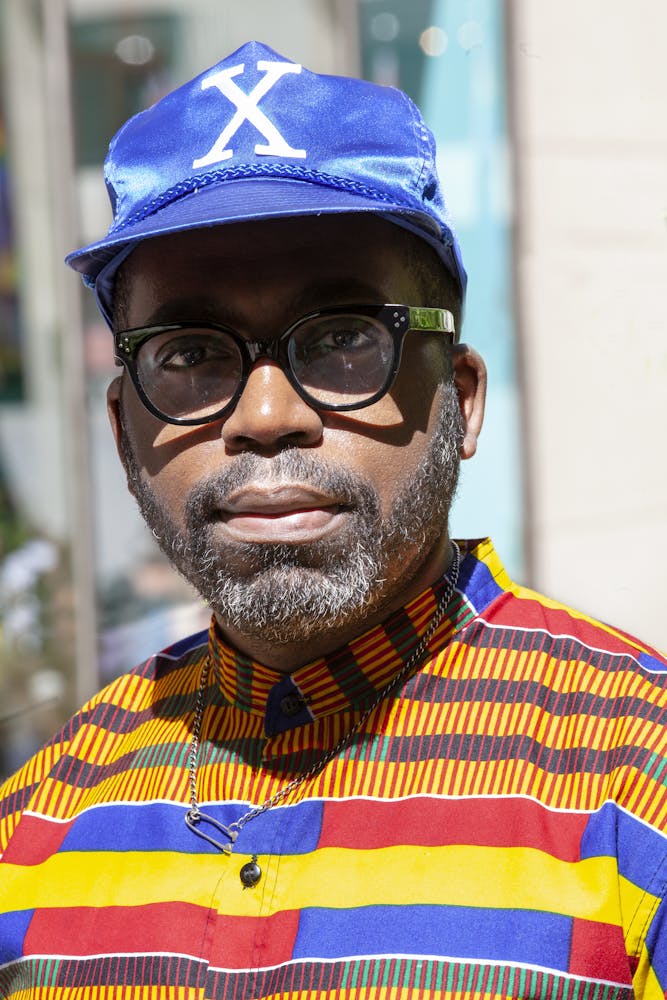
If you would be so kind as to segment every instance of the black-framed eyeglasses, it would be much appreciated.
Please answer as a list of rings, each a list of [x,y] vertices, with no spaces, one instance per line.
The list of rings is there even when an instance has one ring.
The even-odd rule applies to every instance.
[[[348,411],[367,407],[381,398],[390,388],[399,369],[404,338],[408,331],[445,335],[452,344],[455,338],[454,316],[446,309],[391,304],[357,305],[322,308],[295,321],[276,339],[250,342],[226,326],[208,322],[184,321],[125,330],[115,333],[116,361],[125,366],[144,405],[161,420],[178,425],[206,424],[227,415],[238,402],[256,360],[264,356],[277,363],[297,393],[311,406],[319,410]]]

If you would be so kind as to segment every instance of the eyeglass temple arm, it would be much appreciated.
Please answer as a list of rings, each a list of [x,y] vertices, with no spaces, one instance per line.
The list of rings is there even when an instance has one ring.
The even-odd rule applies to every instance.
[[[455,335],[455,326],[453,314],[448,310],[439,308],[425,307],[409,307],[409,329],[416,331],[423,331],[449,333]]]

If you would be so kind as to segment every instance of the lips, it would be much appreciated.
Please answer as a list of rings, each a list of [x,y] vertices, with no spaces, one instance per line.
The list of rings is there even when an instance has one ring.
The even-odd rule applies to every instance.
[[[347,509],[339,500],[310,487],[296,484],[254,483],[236,491],[222,503],[220,521],[225,531],[238,541],[249,542],[298,543],[317,540],[337,528]]]

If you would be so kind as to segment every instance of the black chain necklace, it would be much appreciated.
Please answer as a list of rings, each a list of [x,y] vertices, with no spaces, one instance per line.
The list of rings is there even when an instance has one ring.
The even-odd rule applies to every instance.
[[[372,703],[334,747],[318,758],[312,766],[290,781],[261,804],[250,809],[228,826],[201,811],[197,795],[197,770],[207,682],[211,666],[210,656],[206,660],[202,672],[195,708],[191,741],[188,759],[190,794],[190,805],[185,816],[185,822],[189,829],[227,855],[231,854],[239,834],[246,824],[279,803],[304,782],[320,773],[351,741],[360,730],[376,707],[392,692],[415,671],[447,608],[457,585],[460,565],[460,552],[456,543],[452,541],[452,559],[447,576],[448,584],[437,605],[430,623],[410,657],[402,668],[378,694]],[[258,884],[262,873],[255,854],[252,859],[240,869],[240,879],[245,888]],[[226,840],[219,840],[215,832],[224,836]],[[202,828],[202,824],[211,828],[214,833]]]

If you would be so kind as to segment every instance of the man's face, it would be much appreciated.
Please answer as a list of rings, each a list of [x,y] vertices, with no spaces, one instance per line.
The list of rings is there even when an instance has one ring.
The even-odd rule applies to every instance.
[[[365,409],[344,413],[317,411],[300,398],[276,364],[264,358],[257,362],[236,408],[226,418],[204,426],[179,427],[161,422],[144,408],[125,374],[110,387],[110,413],[131,488],[148,523],[172,561],[210,603],[222,627],[237,646],[254,651],[263,644],[292,647],[306,641],[338,645],[432,583],[447,565],[447,515],[457,477],[462,435],[460,402],[451,379],[446,346],[438,335],[407,334],[399,376],[389,394]],[[452,305],[428,300],[417,262],[427,252],[415,237],[376,218],[340,216],[236,225],[175,235],[140,244],[124,264],[121,326],[128,328],[169,321],[206,320],[226,324],[253,341],[273,338],[304,314],[326,306],[394,302],[410,305]]]

